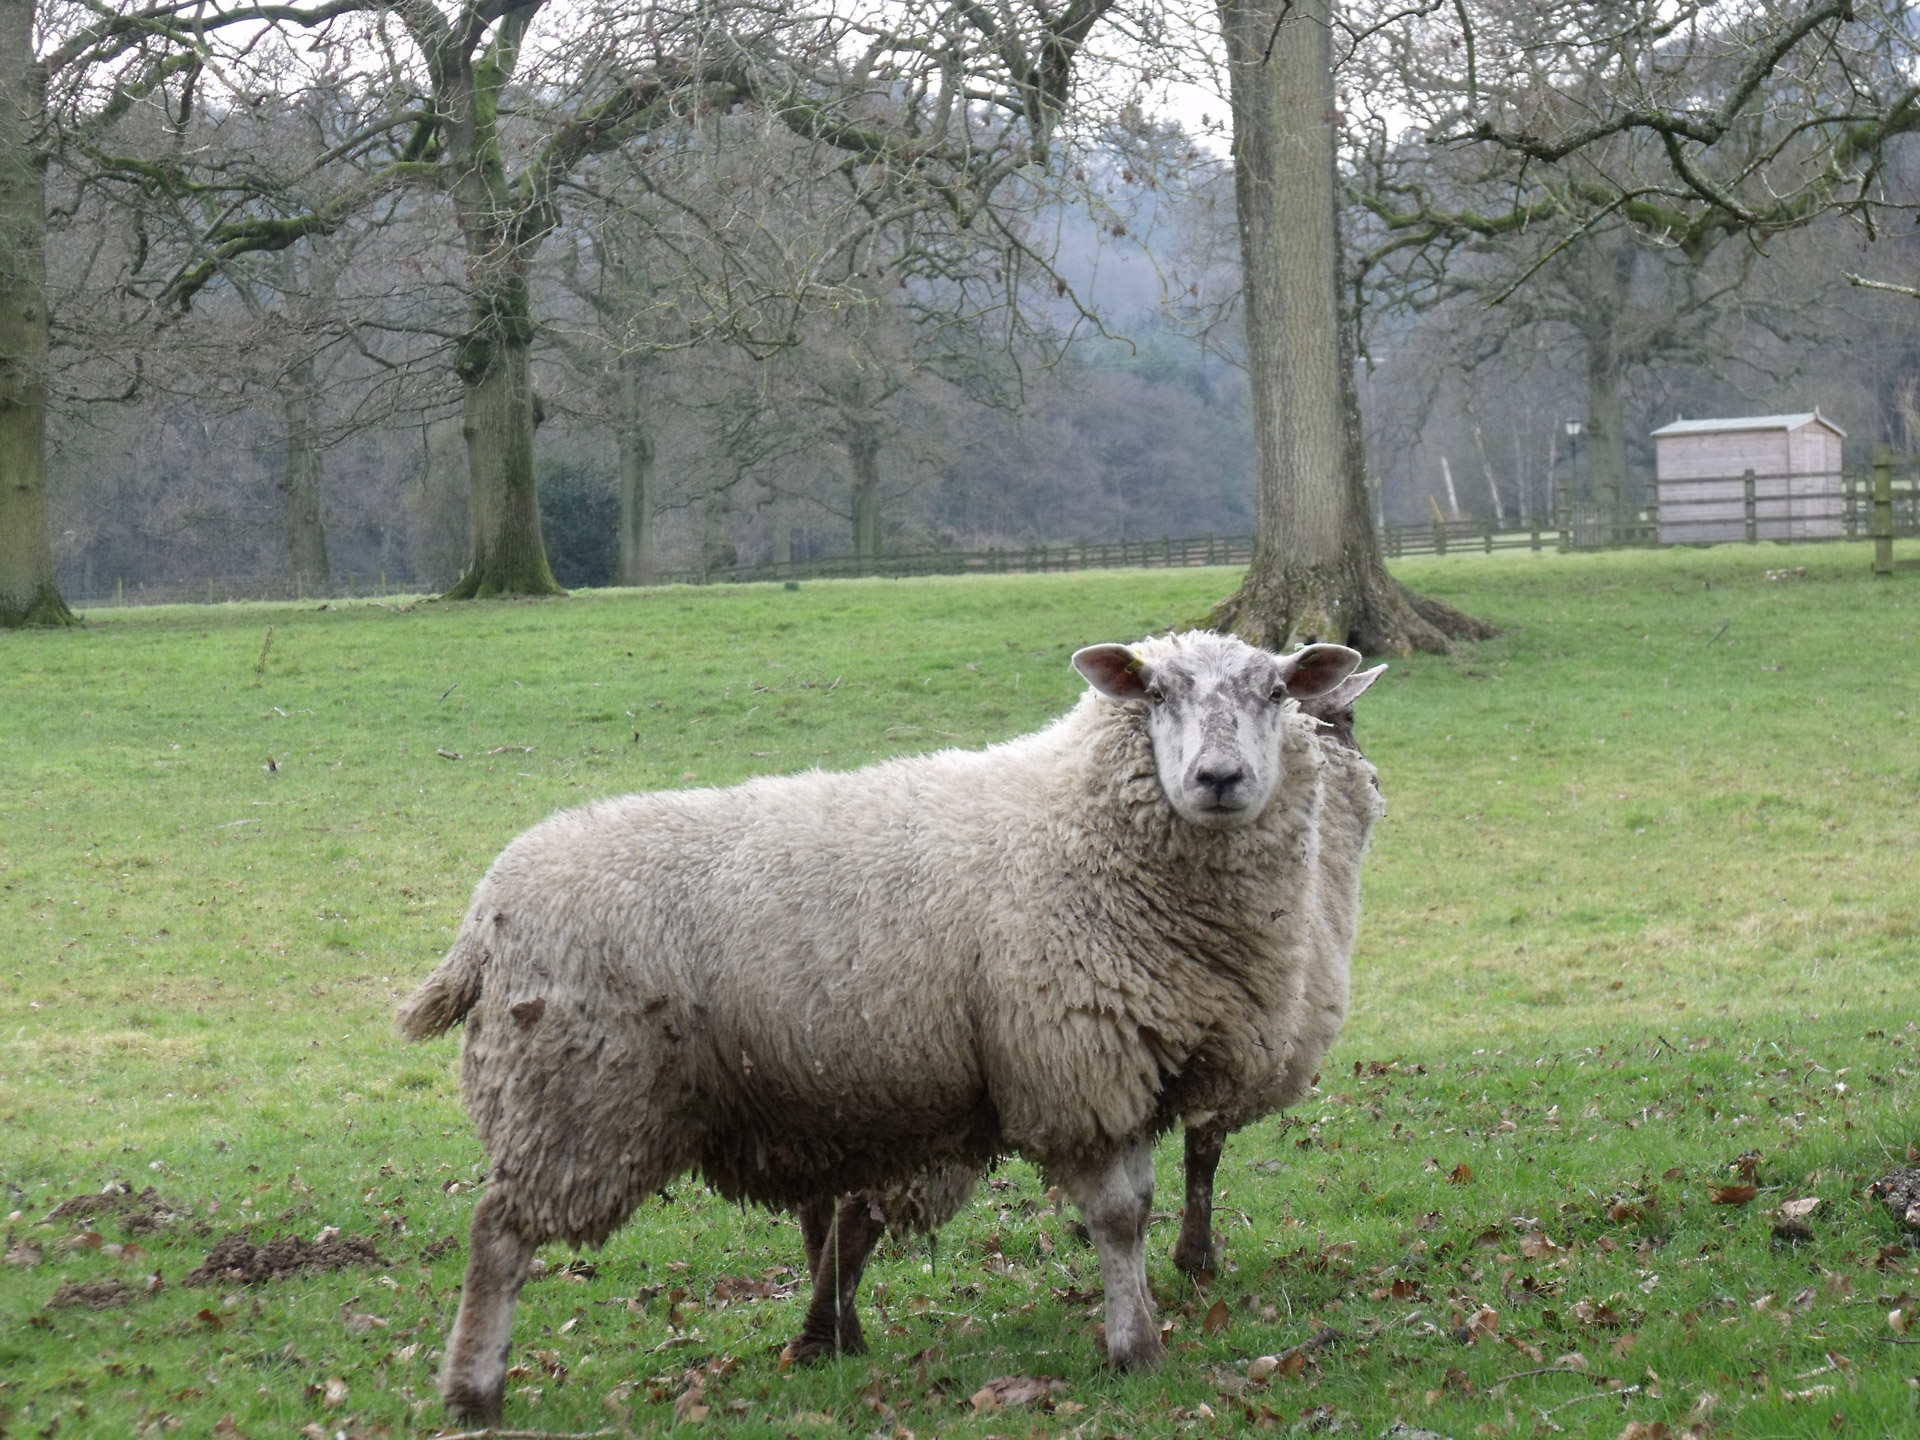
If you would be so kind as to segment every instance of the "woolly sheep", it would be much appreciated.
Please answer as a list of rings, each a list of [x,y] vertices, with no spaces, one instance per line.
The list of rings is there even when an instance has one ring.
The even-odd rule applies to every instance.
[[[1350,675],[1331,690],[1299,700],[1301,711],[1320,723],[1319,743],[1327,755],[1321,828],[1338,830],[1343,839],[1320,848],[1324,874],[1319,889],[1324,943],[1315,950],[1306,969],[1290,1059],[1281,1081],[1272,1094],[1247,1097],[1230,1111],[1185,1116],[1185,1204],[1172,1258],[1178,1267],[1194,1275],[1218,1268],[1212,1228],[1213,1185],[1225,1141],[1230,1132],[1304,1097],[1321,1060],[1343,1022],[1349,996],[1349,965],[1358,911],[1358,861],[1380,808],[1376,774],[1361,754],[1354,735],[1355,703],[1387,669],[1384,665]],[[969,1200],[978,1174],[949,1166],[908,1186],[844,1197],[837,1207],[814,1201],[800,1211],[812,1297],[802,1331],[787,1353],[802,1361],[834,1353],[859,1353],[865,1346],[854,1300],[870,1252],[885,1230],[929,1232],[944,1224]]]
[[[1228,1134],[1305,1098],[1322,1060],[1342,1027],[1350,998],[1350,961],[1359,918],[1359,867],[1373,827],[1383,810],[1375,769],[1365,761],[1354,736],[1354,704],[1387,668],[1382,665],[1351,675],[1331,689],[1301,702],[1302,710],[1322,725],[1320,740],[1327,759],[1322,817],[1321,873],[1315,916],[1323,928],[1303,977],[1303,995],[1291,1055],[1278,1084],[1268,1094],[1243,1096],[1238,1105],[1214,1114],[1186,1116],[1184,1143],[1185,1203],[1172,1257],[1177,1268],[1192,1275],[1219,1268],[1212,1227],[1213,1187],[1219,1161]]]
[[[1078,651],[1073,662],[1093,687],[1065,717],[1039,732],[977,752],[948,751],[847,772],[764,778],[725,790],[660,792],[607,800],[554,816],[512,842],[482,879],[449,954],[400,1010],[400,1032],[417,1040],[467,1021],[461,1073],[467,1109],[491,1158],[491,1180],[474,1213],[465,1287],[439,1383],[452,1414],[491,1423],[500,1415],[514,1304],[536,1246],[552,1238],[597,1245],[657,1188],[692,1168],[725,1197],[793,1209],[1018,1152],[1040,1167],[1081,1208],[1101,1261],[1111,1359],[1149,1369],[1164,1359],[1144,1262],[1153,1139],[1184,1115],[1230,1107],[1281,1082],[1315,933],[1324,751],[1294,700],[1335,687],[1359,661],[1345,646],[1315,645],[1282,658],[1202,632]]]

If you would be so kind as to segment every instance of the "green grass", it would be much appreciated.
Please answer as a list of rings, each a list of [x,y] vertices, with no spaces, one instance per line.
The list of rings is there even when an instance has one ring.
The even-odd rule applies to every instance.
[[[708,1370],[706,1428],[741,1435],[1203,1434],[1327,1407],[1371,1437],[1397,1417],[1449,1434],[1618,1436],[1631,1422],[1749,1437],[1913,1434],[1920,1360],[1895,1345],[1884,1313],[1920,1282],[1891,1221],[1859,1193],[1919,1137],[1914,814],[1920,791],[1920,594],[1910,577],[1873,581],[1863,546],[1408,562],[1408,580],[1508,629],[1458,656],[1397,662],[1364,703],[1358,726],[1390,801],[1369,866],[1351,1024],[1323,1073],[1321,1102],[1236,1136],[1221,1170],[1227,1270],[1200,1295],[1166,1261],[1179,1194],[1177,1140],[1164,1148],[1150,1266],[1174,1331],[1172,1364],[1145,1379],[1104,1372],[1090,1330],[1097,1264],[1025,1165],[1010,1163],[937,1245],[885,1248],[870,1274],[872,1355],[796,1374],[777,1367],[801,1300],[720,1304],[714,1282],[797,1262],[791,1221],[728,1207],[689,1183],[644,1208],[582,1275],[531,1283],[519,1309],[509,1423],[557,1431],[665,1427],[690,1370]],[[1036,727],[1072,701],[1071,649],[1191,618],[1230,586],[1221,570],[588,594],[556,604],[245,606],[97,612],[81,633],[0,635],[0,1175],[11,1201],[0,1287],[0,1434],[210,1434],[223,1415],[252,1437],[433,1429],[433,1358],[457,1300],[471,1187],[484,1162],[458,1108],[453,1040],[407,1050],[390,1035],[393,1004],[437,960],[482,869],[507,839],[552,810],[598,795],[981,743]],[[219,1234],[320,1231],[376,1235],[387,1266],[246,1287],[184,1284]],[[192,1213],[150,1234],[39,1223],[57,1200],[117,1181],[154,1187]],[[1059,1376],[1055,1411],[975,1415],[967,1401],[990,1377]],[[1247,1360],[1302,1341],[1326,1323],[1346,1336],[1298,1375],[1235,1394]],[[116,1277],[137,1296],[119,1309],[44,1308],[60,1282]],[[1776,1250],[1767,1213],[1791,1195],[1821,1196],[1811,1244]],[[1708,1203],[1744,1151],[1761,1151],[1755,1202]],[[1454,1338],[1483,1306],[1498,1312],[1497,1337]],[[1588,1368],[1505,1380],[1578,1351]],[[1767,581],[1788,557],[1808,575]]]

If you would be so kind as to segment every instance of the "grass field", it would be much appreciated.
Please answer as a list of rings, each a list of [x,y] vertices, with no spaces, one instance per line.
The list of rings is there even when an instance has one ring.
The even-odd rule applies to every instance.
[[[643,1433],[673,1424],[742,1435],[1187,1435],[1258,1426],[1377,1436],[1397,1419],[1447,1435],[1826,1436],[1920,1434],[1920,1358],[1887,1323],[1920,1283],[1920,1263],[1862,1188],[1919,1142],[1916,811],[1920,785],[1920,594],[1913,576],[1873,581],[1864,546],[1409,561],[1405,579],[1508,628],[1458,656],[1397,662],[1363,704],[1358,728],[1390,800],[1369,864],[1352,1018],[1312,1105],[1235,1137],[1220,1173],[1227,1269],[1201,1294],[1166,1261],[1179,1194],[1177,1138],[1161,1150],[1161,1206],[1148,1252],[1174,1355],[1153,1378],[1106,1373],[1092,1331],[1098,1264],[1026,1166],[1011,1162],[937,1245],[884,1248],[870,1274],[869,1355],[794,1374],[776,1359],[799,1319],[797,1228],[680,1184],[583,1265],[559,1248],[521,1300],[508,1423],[529,1431]],[[1226,571],[1185,571],[603,593],[533,604],[185,607],[96,613],[78,633],[0,635],[0,1167],[10,1203],[0,1281],[0,1434],[399,1435],[437,1428],[433,1362],[456,1303],[480,1153],[459,1110],[453,1040],[407,1050],[391,1037],[393,1004],[438,958],[484,865],[511,836],[553,810],[594,796],[982,743],[1036,727],[1072,701],[1071,649],[1188,620],[1231,585]],[[222,1236],[318,1235],[372,1236],[382,1263],[254,1285],[186,1279]],[[1063,1381],[1046,1402],[998,1411],[972,1401],[991,1378],[1023,1374]],[[1343,1339],[1250,1384],[1247,1365],[1327,1328]],[[156,1197],[54,1219],[56,1203],[118,1182]],[[1771,1237],[1781,1203],[1818,1196],[1803,1244]],[[1722,1205],[1739,1156],[1754,1151],[1752,1201]]]

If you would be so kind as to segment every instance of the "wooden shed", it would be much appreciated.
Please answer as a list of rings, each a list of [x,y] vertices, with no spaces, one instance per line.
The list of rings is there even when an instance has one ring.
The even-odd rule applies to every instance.
[[[1816,412],[1723,419],[1680,420],[1654,431],[1658,501],[1658,537],[1660,544],[1694,544],[1755,539],[1791,540],[1839,537],[1844,516],[1842,461],[1844,431]]]

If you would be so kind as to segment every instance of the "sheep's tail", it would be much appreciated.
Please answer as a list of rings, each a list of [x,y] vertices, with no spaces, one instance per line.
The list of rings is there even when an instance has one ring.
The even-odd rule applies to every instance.
[[[479,937],[463,929],[446,957],[403,1004],[396,1018],[396,1029],[406,1040],[417,1041],[440,1035],[463,1019],[480,998],[485,951]]]

